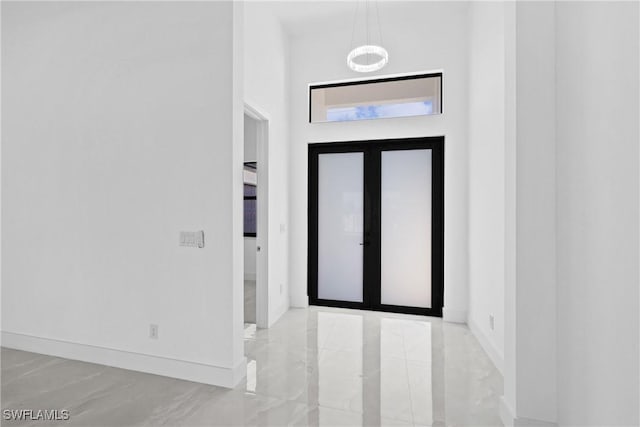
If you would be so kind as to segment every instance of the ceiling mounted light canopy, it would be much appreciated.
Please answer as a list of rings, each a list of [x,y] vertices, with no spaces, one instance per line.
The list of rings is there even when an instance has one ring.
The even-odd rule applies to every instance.
[[[375,4],[375,9],[378,29],[379,45],[370,43],[369,16],[369,0],[365,0],[364,18],[365,38],[365,44],[359,46],[352,49],[347,56],[347,64],[353,71],[365,73],[372,72],[382,69],[388,62],[389,55],[386,49],[382,46],[382,41],[381,30],[377,0]],[[356,30],[360,1],[357,3],[354,19],[351,42],[351,46],[353,46],[353,41]]]

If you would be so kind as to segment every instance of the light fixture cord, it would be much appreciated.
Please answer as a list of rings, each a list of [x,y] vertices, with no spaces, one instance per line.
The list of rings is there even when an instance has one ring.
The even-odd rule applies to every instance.
[[[352,50],[354,47],[353,41],[354,39],[355,30],[357,22],[357,18],[359,7],[360,2],[358,1],[356,4],[356,9],[354,15],[352,31],[350,44],[349,49],[350,50]]]
[[[366,34],[366,43],[368,46],[370,41],[369,34],[369,0],[365,0],[366,8],[365,22]],[[367,65],[371,64],[370,63],[369,53],[366,54]]]
[[[375,0],[376,12],[378,25],[380,44],[382,46],[384,46],[383,39],[382,41],[382,36],[380,20],[379,15],[378,0]]]

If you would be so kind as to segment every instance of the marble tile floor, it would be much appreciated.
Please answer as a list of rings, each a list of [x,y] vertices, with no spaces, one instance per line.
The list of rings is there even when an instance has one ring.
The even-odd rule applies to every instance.
[[[290,310],[271,329],[261,330],[247,324],[245,330],[245,351],[248,363],[246,380],[232,390],[142,373],[2,348],[1,357],[2,409],[68,409],[71,419],[54,423],[42,421],[20,422],[2,420],[2,426],[230,426],[234,425],[269,426],[374,426],[378,425],[401,426],[500,426],[497,401],[502,393],[502,378],[466,326],[446,323],[437,318],[341,309],[312,307]]]

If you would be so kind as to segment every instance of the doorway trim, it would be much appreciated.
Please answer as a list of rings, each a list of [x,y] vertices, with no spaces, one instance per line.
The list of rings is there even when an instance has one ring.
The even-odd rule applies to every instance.
[[[444,289],[444,136],[313,143],[308,144],[308,276],[307,280],[309,303],[313,305],[375,310],[442,317]],[[432,149],[432,211],[431,236],[432,240],[431,261],[431,308],[386,305],[380,302],[380,258],[381,254],[380,225],[381,202],[380,197],[380,157],[382,152],[388,150],[426,149]],[[328,300],[318,298],[318,156],[323,153],[346,153],[348,152],[363,152],[365,156],[364,161],[364,198],[363,202],[365,229],[373,230],[370,237],[365,236],[365,247],[363,255],[363,302]]]
[[[257,196],[256,209],[257,213],[256,230],[256,244],[257,248],[256,259],[256,327],[261,328],[269,328],[269,294],[268,271],[269,238],[268,231],[269,218],[268,213],[268,191],[269,187],[268,176],[269,130],[269,116],[246,102],[244,102],[244,114],[255,120],[258,125],[256,150],[257,172]]]

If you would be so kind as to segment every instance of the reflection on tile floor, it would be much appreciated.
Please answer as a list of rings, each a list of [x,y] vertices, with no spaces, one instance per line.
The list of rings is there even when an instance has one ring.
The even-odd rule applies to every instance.
[[[166,425],[170,426],[245,425],[347,426],[410,425],[499,426],[498,399],[502,392],[502,379],[468,329],[462,325],[444,323],[438,318],[338,309],[312,307],[308,309],[292,309],[270,330],[255,329],[255,325],[247,325],[245,331],[245,351],[247,358],[247,378],[239,387],[231,390],[146,374],[6,349],[2,349],[2,408],[67,408],[72,418],[63,425],[93,426]],[[29,425],[5,421],[2,425]],[[38,420],[30,425],[51,425]]]

